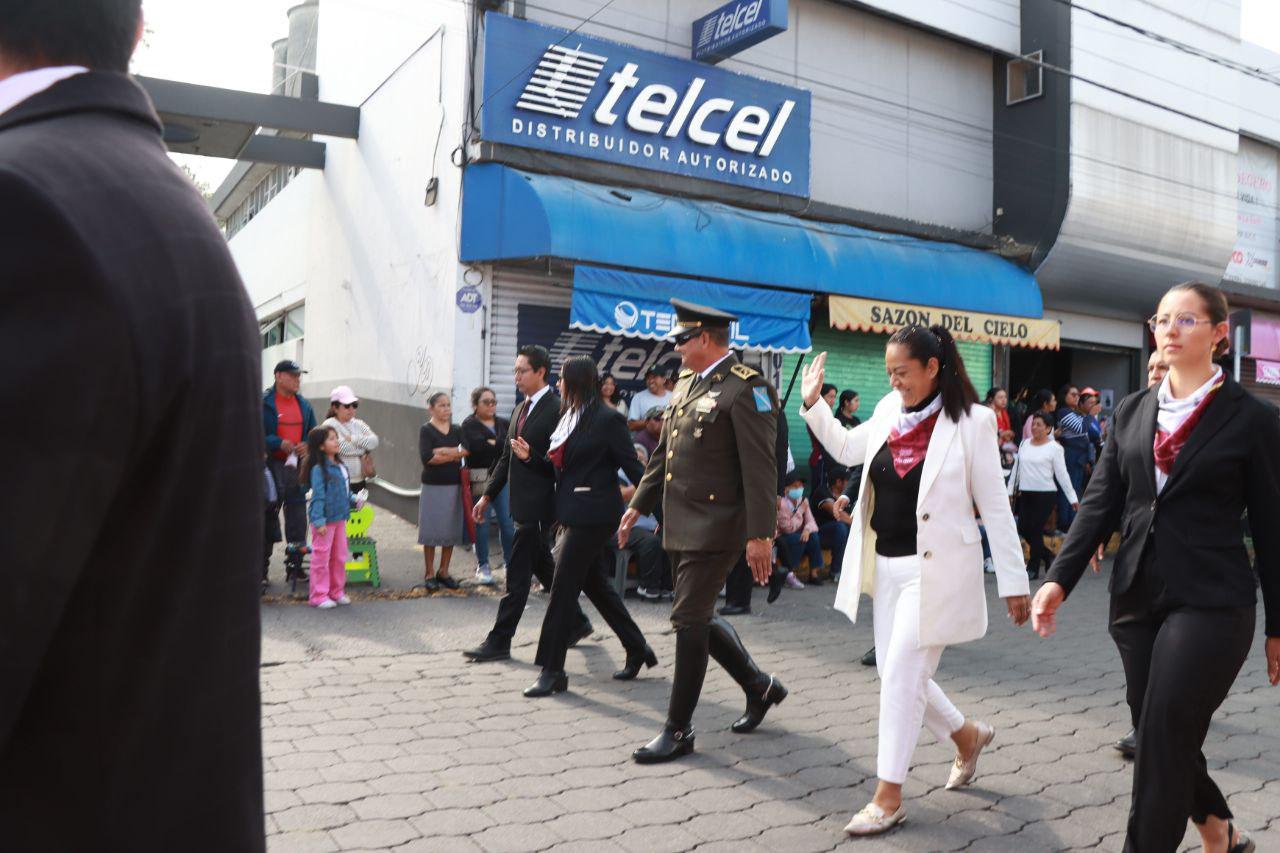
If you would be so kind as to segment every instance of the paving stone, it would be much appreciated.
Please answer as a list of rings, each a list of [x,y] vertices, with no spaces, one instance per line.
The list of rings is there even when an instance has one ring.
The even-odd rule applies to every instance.
[[[425,813],[433,808],[433,804],[426,796],[416,793],[382,793],[349,802],[352,808],[362,820],[411,818]]]
[[[435,809],[426,814],[414,818],[410,818],[410,822],[421,835],[427,839],[445,836],[470,836],[496,825],[495,821],[480,808],[472,809]]]
[[[330,831],[334,838],[343,848],[351,848],[382,849],[398,845],[419,837],[419,832],[406,820],[359,820]]]
[[[372,787],[363,782],[325,782],[297,789],[295,793],[297,798],[303,803],[348,803],[374,793]]]
[[[340,849],[338,844],[328,832],[320,831],[294,831],[272,835],[267,838],[267,853],[329,853]]]
[[[273,818],[282,832],[327,830],[346,825],[354,821],[356,817],[354,811],[347,806],[336,804],[303,804],[272,814]]]
[[[492,827],[473,836],[472,840],[490,853],[531,853],[546,849],[563,840],[543,824],[509,824]]]

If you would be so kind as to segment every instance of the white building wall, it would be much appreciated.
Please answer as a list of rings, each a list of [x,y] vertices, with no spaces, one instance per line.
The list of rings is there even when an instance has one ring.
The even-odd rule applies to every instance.
[[[814,201],[967,230],[990,231],[992,189],[992,61],[990,51],[924,31],[878,14],[824,0],[791,0],[788,30],[721,63],[721,67],[812,91],[811,193]],[[722,4],[723,0],[618,0],[601,13],[595,0],[539,0],[526,6],[530,19],[672,55],[689,58],[693,20]],[[871,4],[910,20],[953,31],[957,37],[1018,50],[1017,5],[995,0],[972,0],[973,12],[948,2],[888,2]],[[976,37],[987,23],[1003,33],[997,40]]]
[[[261,317],[305,298],[305,393],[319,398],[337,383],[351,384],[362,397],[418,407],[432,391],[453,388],[456,335],[454,296],[462,278],[455,249],[462,173],[448,159],[460,140],[466,86],[466,26],[462,4],[407,4],[383,0],[322,3],[317,61],[322,100],[362,106],[359,140],[327,139],[326,169],[302,173],[229,243]],[[434,207],[423,204],[427,183],[434,174],[440,182]],[[472,336],[480,348],[478,324]]]

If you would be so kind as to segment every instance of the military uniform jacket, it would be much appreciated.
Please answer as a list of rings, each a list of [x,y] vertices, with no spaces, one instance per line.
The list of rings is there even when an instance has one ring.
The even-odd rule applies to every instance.
[[[663,546],[670,551],[743,551],[749,538],[773,538],[776,529],[777,483],[775,452],[778,401],[776,391],[758,372],[729,355],[705,380],[689,369],[681,373],[666,411],[659,441],[630,505],[644,515],[653,512],[661,497],[663,516]]]

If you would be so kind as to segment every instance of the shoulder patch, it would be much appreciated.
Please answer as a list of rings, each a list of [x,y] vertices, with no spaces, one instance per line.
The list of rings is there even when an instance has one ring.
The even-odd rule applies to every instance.
[[[731,368],[731,373],[741,379],[748,380],[760,373],[750,367],[740,363],[736,363]]]
[[[768,387],[762,386],[754,386],[752,390],[757,411],[762,412],[771,412],[773,409]]]

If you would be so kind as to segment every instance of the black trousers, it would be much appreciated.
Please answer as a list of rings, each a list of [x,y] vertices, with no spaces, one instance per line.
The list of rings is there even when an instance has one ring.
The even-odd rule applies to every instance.
[[[1030,555],[1026,568],[1029,576],[1038,574],[1042,567],[1046,572],[1053,558],[1053,554],[1044,543],[1044,526],[1056,505],[1057,492],[1022,491],[1019,498],[1018,532],[1030,545]]]
[[[653,592],[672,588],[671,572],[669,562],[662,545],[661,536],[651,531],[633,527],[628,542],[628,548],[637,560],[638,586]],[[616,541],[613,546],[607,549],[610,556],[616,553]],[[611,564],[608,571],[614,570]]]
[[[552,522],[516,523],[510,560],[507,566],[506,592],[500,602],[494,626],[487,638],[486,643],[502,648],[509,648],[527,603],[532,581],[535,576],[547,590],[553,587],[554,562],[551,554]],[[590,625],[575,600],[576,618],[571,622],[575,629]]]
[[[751,605],[752,593],[755,582],[743,552],[730,572],[726,582],[726,604],[749,608]]]
[[[542,626],[536,659],[546,671],[563,672],[570,634],[578,627],[582,614],[578,604],[579,593],[584,593],[617,636],[630,657],[642,656],[646,645],[644,636],[630,615],[606,572],[603,559],[610,539],[617,531],[617,523],[605,525],[590,525],[567,527],[564,534],[555,566],[550,599]]]
[[[1254,636],[1256,607],[1206,609],[1170,604],[1156,566],[1143,564],[1129,590],[1112,598],[1110,632],[1120,652],[1126,676],[1127,698],[1137,735],[1137,750],[1125,851],[1136,853],[1176,851],[1185,833],[1187,818],[1202,824],[1209,814],[1226,820],[1233,817],[1220,790],[1209,776],[1202,748],[1214,712],[1221,705],[1245,660]]]

